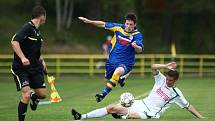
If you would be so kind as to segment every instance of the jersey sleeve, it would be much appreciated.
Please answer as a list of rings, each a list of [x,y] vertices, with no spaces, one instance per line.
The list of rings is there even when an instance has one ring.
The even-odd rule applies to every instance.
[[[116,23],[106,22],[105,25],[105,29],[107,29],[114,32],[118,30],[122,25],[123,24]]]
[[[143,40],[144,38],[141,33],[139,33],[135,35],[134,38],[134,42],[135,40],[137,45],[142,47],[142,53],[144,50]]]
[[[12,41],[16,41],[21,42],[28,36],[32,33],[32,30],[28,24],[25,24],[21,29],[17,31],[15,35],[13,36]]]
[[[175,89],[178,95],[175,99],[174,102],[181,108],[188,108],[189,107],[189,103],[185,98],[182,93],[179,89]]]
[[[158,72],[155,76],[154,74],[154,78],[156,83],[160,83],[160,84],[164,82],[166,78],[159,70]]]

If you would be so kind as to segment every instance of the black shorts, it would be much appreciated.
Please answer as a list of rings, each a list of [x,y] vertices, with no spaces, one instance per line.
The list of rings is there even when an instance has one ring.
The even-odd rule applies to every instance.
[[[41,65],[39,65],[35,67],[19,65],[19,66],[13,64],[11,68],[12,74],[13,72],[14,80],[16,84],[17,91],[18,91],[22,90],[20,89],[26,86],[30,86],[30,88],[35,89],[41,88],[45,88],[46,86],[44,81],[44,77],[43,68]]]

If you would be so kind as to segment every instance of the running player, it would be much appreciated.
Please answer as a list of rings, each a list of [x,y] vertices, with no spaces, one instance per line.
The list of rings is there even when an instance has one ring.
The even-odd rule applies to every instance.
[[[130,13],[125,16],[125,23],[123,24],[99,21],[90,20],[86,18],[82,17],[79,17],[79,19],[86,23],[90,24],[107,29],[114,32],[114,35],[111,41],[112,47],[110,51],[109,57],[106,62],[106,69],[105,78],[109,80],[106,85],[105,89],[103,90],[101,94],[96,94],[96,101],[99,102],[103,100],[107,94],[111,92],[112,88],[116,86],[119,82],[120,86],[124,86],[124,81],[127,76],[132,69],[133,66],[135,62],[135,53],[139,53],[143,52],[144,47],[142,43],[143,37],[141,33],[137,30],[136,26],[137,22],[137,18],[135,14],[131,13]]]
[[[37,6],[33,8],[31,21],[28,22],[24,24],[20,30],[14,35],[11,42],[14,52],[14,57],[11,70],[13,74],[17,89],[17,91],[21,91],[21,99],[18,105],[18,115],[19,121],[24,121],[25,119],[25,114],[26,114],[29,101],[31,101],[30,106],[33,111],[35,111],[39,102],[39,99],[44,99],[46,96],[46,87],[44,81],[44,76],[43,72],[46,71],[46,66],[44,61],[42,57],[41,56],[41,47],[43,40],[43,39],[38,28],[38,27],[44,23],[45,23],[46,17],[46,10],[41,6]],[[35,93],[31,91],[31,88],[34,89]]]
[[[121,104],[112,105],[102,108],[94,110],[86,114],[82,115],[76,111],[77,110],[72,109],[72,116],[73,114],[75,120],[94,118],[102,117],[108,114],[113,114],[111,115],[115,118],[132,119],[157,119],[174,103],[175,103],[181,108],[186,109],[198,118],[204,118],[185,98],[180,90],[175,86],[175,82],[177,81],[179,77],[179,73],[175,70],[176,66],[176,62],[171,62],[173,63],[163,64],[153,64],[151,67],[153,71],[155,82],[155,83],[149,95],[145,98],[141,100],[135,100],[132,106],[128,108],[123,107]],[[164,68],[169,70],[165,76],[157,69]]]

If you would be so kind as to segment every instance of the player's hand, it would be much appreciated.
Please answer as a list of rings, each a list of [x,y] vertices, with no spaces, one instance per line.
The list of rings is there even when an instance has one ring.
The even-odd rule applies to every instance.
[[[171,62],[167,64],[166,63],[166,68],[170,70],[175,70],[177,66],[176,62]]]
[[[136,41],[135,41],[131,43],[132,47],[136,48],[137,46]]]
[[[81,20],[85,23],[89,23],[90,21],[90,20],[84,17],[79,17],[77,18]]]
[[[21,60],[24,66],[30,65],[30,62],[27,58],[23,57],[25,58],[21,58]]]
[[[41,59],[41,62],[43,66],[43,71],[46,76],[48,74],[47,70],[47,66],[44,60],[45,59]]]

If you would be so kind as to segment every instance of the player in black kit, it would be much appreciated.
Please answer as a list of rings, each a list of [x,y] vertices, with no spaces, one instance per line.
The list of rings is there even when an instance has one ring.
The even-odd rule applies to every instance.
[[[28,22],[23,25],[20,30],[18,30],[11,40],[12,47],[14,51],[14,57],[11,70],[13,74],[16,85],[17,91],[21,91],[21,99],[18,105],[18,117],[19,121],[24,121],[25,119],[25,115],[27,111],[28,104],[30,101],[30,106],[33,111],[36,110],[38,104],[40,99],[44,99],[46,96],[46,91],[47,93],[46,87],[44,81],[44,72],[48,72],[44,61],[42,57],[41,56],[41,47],[43,40],[43,39],[38,28],[41,25],[46,22],[46,10],[41,6],[35,6],[33,9],[32,13],[32,17],[31,21]],[[30,90],[34,88],[34,91]]]

